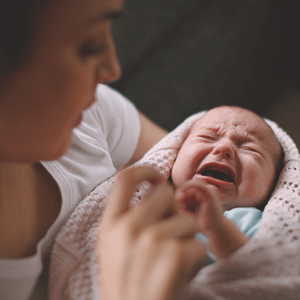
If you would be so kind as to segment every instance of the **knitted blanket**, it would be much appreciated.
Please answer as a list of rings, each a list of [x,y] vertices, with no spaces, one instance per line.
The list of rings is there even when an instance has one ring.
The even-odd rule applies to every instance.
[[[205,267],[201,270],[187,288],[184,299],[226,300],[257,299],[300,299],[300,158],[297,148],[289,136],[272,121],[266,120],[275,133],[284,151],[284,166],[274,191],[264,211],[258,232],[246,244],[227,259]],[[96,257],[96,244],[98,232],[109,192],[116,182],[116,175],[101,184],[79,204],[57,237],[53,250],[50,269],[49,294],[50,300],[69,299],[79,300],[84,299],[101,299],[99,284],[99,268]],[[199,119],[206,112],[201,112],[190,117],[147,152],[143,158],[133,166],[151,166],[155,168],[167,179],[176,157],[177,153],[195,121]],[[141,198],[148,193],[152,186],[144,181],[136,188],[131,202],[132,206],[138,204]]]

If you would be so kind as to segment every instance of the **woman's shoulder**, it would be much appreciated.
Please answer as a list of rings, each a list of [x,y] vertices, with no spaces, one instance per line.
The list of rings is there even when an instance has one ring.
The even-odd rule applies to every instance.
[[[44,166],[54,178],[59,185],[63,198],[72,199],[73,206],[81,200],[99,184],[108,178],[112,176],[121,165],[125,165],[130,159],[135,149],[135,145],[138,140],[140,123],[138,113],[132,104],[123,96],[109,87],[104,85],[98,85],[95,96],[96,100],[94,104],[84,112],[82,124],[73,130],[72,145],[66,154],[58,160],[50,162],[42,162]]]

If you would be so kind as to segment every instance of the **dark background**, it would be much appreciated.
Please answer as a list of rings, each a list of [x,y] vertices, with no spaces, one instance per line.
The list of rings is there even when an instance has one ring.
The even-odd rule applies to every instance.
[[[224,104],[241,106],[252,110],[261,115],[275,120],[293,137],[298,145],[300,124],[300,94],[296,86],[300,86],[299,61],[300,48],[299,44],[300,36],[299,5],[297,0],[125,0],[125,14],[116,22],[113,31],[123,72],[122,79],[110,85],[125,95],[145,114],[164,128],[172,130],[187,117],[196,112]]]

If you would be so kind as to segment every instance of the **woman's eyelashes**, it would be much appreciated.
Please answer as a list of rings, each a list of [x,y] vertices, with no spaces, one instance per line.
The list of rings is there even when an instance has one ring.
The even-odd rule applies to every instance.
[[[105,47],[104,45],[99,45],[95,46],[89,45],[85,45],[80,48],[80,55],[84,57],[97,55],[100,54],[104,51]]]

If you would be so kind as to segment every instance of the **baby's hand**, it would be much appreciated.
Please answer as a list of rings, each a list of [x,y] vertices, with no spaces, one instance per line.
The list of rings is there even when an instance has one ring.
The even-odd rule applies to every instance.
[[[219,192],[215,186],[208,184],[204,181],[198,178],[195,178],[191,180],[186,182],[180,187],[175,191],[175,199],[181,209],[195,213],[196,220],[197,230],[207,235],[213,233],[214,229],[219,222],[224,218],[224,210],[220,203],[218,194]]]

